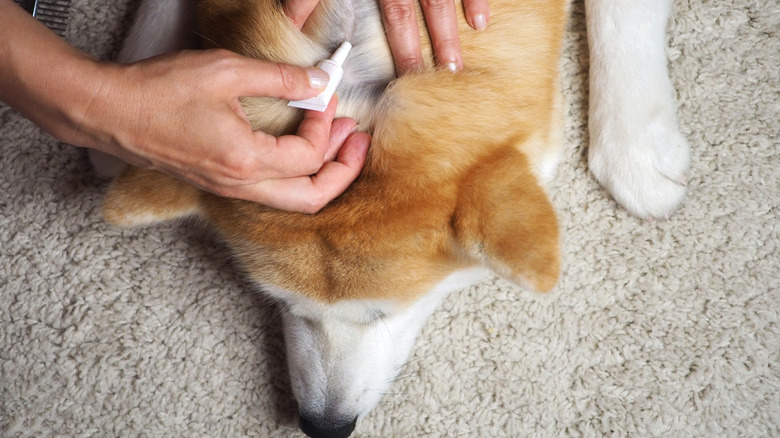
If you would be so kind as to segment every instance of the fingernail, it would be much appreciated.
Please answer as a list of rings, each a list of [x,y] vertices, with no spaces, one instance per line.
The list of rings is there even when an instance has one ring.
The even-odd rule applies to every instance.
[[[458,64],[455,62],[449,62],[445,64],[445,65],[447,69],[454,73],[458,72],[459,68],[458,69]]]
[[[328,73],[321,69],[317,68],[307,68],[306,71],[309,81],[311,87],[320,90],[324,90],[326,87],[330,79]]]
[[[486,29],[487,26],[486,17],[484,14],[479,14],[473,17],[473,25],[475,29],[480,31]]]

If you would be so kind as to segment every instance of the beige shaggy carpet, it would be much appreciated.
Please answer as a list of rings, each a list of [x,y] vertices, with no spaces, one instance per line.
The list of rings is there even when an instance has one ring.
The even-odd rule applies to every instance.
[[[377,408],[357,424],[356,437],[556,437],[560,436],[757,437],[780,436],[780,5],[774,0],[678,1],[669,32],[671,73],[677,89],[681,123],[693,149],[693,161],[686,204],[670,220],[651,223],[631,217],[618,207],[587,172],[587,54],[582,0],[573,5],[564,62],[567,95],[566,154],[552,190],[565,241],[565,270],[556,294],[540,300],[496,278],[450,297],[424,328],[408,365]],[[60,144],[6,107],[0,110],[0,437],[298,437],[276,308],[251,290],[232,266],[230,256],[212,233],[192,225],[123,230],[103,224],[98,208],[107,183],[94,177],[84,150]],[[115,54],[137,1],[74,0],[67,40],[106,60]]]

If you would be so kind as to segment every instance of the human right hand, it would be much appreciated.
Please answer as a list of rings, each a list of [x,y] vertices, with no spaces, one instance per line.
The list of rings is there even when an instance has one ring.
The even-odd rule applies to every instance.
[[[335,104],[323,113],[308,112],[296,135],[274,137],[262,132],[253,132],[238,99],[245,96],[266,96],[297,100],[316,96],[325,86],[329,78],[324,71],[255,60],[222,50],[178,52],[127,65],[100,62],[66,43],[10,0],[0,0],[0,99],[61,141],[110,153],[136,165],[158,169],[220,195],[246,199],[282,209],[313,213],[346,189],[362,169],[370,139],[366,133],[351,133],[356,123],[349,119],[333,120]]]
[[[239,102],[240,96],[265,96],[296,100],[315,96],[327,83],[327,74],[316,68],[303,68],[245,58],[223,50],[172,53],[126,66],[107,65],[109,73],[83,119],[90,132],[98,132],[106,126],[113,126],[110,135],[98,139],[86,137],[82,142],[120,157],[131,164],[163,171],[219,195],[250,200],[281,209],[311,213],[317,211],[347,188],[361,171],[370,139],[366,133],[351,133],[357,122],[347,118],[334,120],[335,100],[324,113],[307,111],[297,134],[277,138],[260,131],[253,132]]]

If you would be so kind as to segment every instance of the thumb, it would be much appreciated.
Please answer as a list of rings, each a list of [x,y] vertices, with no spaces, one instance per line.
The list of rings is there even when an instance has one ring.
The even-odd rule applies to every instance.
[[[325,89],[330,79],[328,73],[316,67],[304,67],[247,58],[246,62],[235,77],[238,83],[236,90],[242,97],[274,97],[292,100],[306,99],[315,96]]]

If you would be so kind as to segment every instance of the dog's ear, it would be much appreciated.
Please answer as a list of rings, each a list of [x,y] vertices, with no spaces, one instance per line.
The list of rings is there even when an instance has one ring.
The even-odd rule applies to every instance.
[[[460,190],[453,225],[458,241],[470,257],[490,267],[500,275],[523,286],[539,292],[546,292],[552,289],[558,280],[560,269],[558,226],[554,210],[546,194],[531,171],[527,159],[514,148],[505,148],[482,162],[467,176]]]
[[[106,221],[115,225],[130,227],[143,225],[185,217],[198,214],[199,206],[200,190],[188,184],[157,171],[130,167],[112,181],[103,204],[103,214]]]

